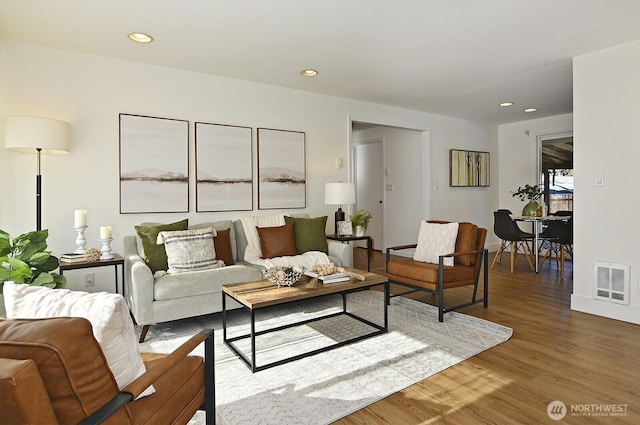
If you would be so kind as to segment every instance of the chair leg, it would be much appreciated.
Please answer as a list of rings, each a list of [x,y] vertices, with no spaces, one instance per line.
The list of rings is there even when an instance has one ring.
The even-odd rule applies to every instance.
[[[514,268],[516,260],[517,254],[517,244],[515,241],[511,243],[510,262],[510,270],[513,275],[514,272]]]
[[[501,260],[501,257],[506,245],[506,243],[503,239],[499,248],[494,257],[493,261],[491,265],[491,270],[494,267],[499,257]]]
[[[560,262],[561,280],[565,279],[564,278],[565,268],[565,253],[564,246],[562,245],[560,245]]]
[[[144,325],[141,331],[139,342],[140,343],[144,342],[147,333],[150,327],[150,325]]]
[[[530,249],[526,241],[522,241],[521,243],[523,247],[523,251],[531,270],[535,272],[535,268],[533,262],[533,254]]]
[[[539,265],[539,268],[543,268],[542,267],[547,259],[549,258],[551,253],[552,245],[550,244],[543,256],[541,261]]]

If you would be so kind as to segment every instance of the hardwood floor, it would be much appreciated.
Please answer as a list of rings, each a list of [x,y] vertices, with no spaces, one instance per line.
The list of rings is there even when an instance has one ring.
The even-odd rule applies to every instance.
[[[468,307],[460,312],[512,327],[514,333],[510,340],[335,422],[340,425],[407,424],[536,424],[564,423],[579,424],[640,424],[640,326],[569,310],[572,288],[572,262],[566,262],[565,280],[561,280],[555,262],[547,262],[538,274],[531,272],[522,256],[513,275],[509,273],[508,256],[490,272],[489,309],[483,309],[481,304]],[[548,403],[557,400],[562,401],[569,411],[562,421],[551,420],[547,413]],[[377,250],[372,261],[372,271],[384,275],[384,254]],[[366,250],[356,248],[354,254],[354,266],[366,269]],[[623,416],[604,416],[600,409],[617,408]],[[427,294],[420,294],[416,299],[430,303],[435,301]],[[454,297],[467,296],[469,288],[460,288]]]

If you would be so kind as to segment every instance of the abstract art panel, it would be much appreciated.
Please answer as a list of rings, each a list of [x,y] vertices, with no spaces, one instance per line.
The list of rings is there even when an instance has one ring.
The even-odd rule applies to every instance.
[[[184,212],[189,212],[189,164],[188,143],[189,121],[124,114],[120,114],[120,213]]]
[[[195,122],[196,172],[196,212],[219,211],[253,210],[252,136],[252,128],[244,127]]]
[[[305,132],[303,132],[258,128],[258,209],[305,208],[306,204]]]
[[[487,152],[471,151],[450,149],[450,186],[455,187],[460,187],[471,186],[480,187],[489,186],[490,154]]]

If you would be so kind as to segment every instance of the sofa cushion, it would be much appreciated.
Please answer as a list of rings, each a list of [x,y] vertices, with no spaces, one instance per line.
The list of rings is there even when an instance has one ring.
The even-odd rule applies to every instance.
[[[167,256],[168,266],[167,273],[178,273],[199,270],[203,270],[220,267],[220,263],[216,259],[216,255],[214,247],[214,237],[216,231],[212,228],[206,228],[202,229],[197,229],[177,231],[161,231],[158,235],[158,244],[164,244]]]
[[[154,301],[164,301],[221,292],[221,285],[227,284],[260,280],[262,277],[261,271],[256,268],[240,264],[236,264],[215,269],[196,271],[188,273],[172,274],[167,274],[156,279],[153,288],[154,293],[153,295]]]
[[[83,317],[91,322],[95,338],[101,346],[107,362],[120,390],[146,371],[139,353],[133,325],[126,302],[121,295],[103,292],[95,293],[58,289],[5,282],[4,287],[5,306],[8,318],[41,318],[64,317]],[[153,394],[152,386],[141,395]]]
[[[266,227],[257,227],[257,231],[260,239],[260,246],[262,253],[262,258],[270,258],[286,256],[297,256],[294,223],[290,223],[282,226]]]
[[[229,231],[229,239],[231,247],[231,257],[230,257],[233,261],[229,263],[225,262],[226,265],[230,265],[235,263],[236,259],[236,247],[237,243],[236,241],[237,235],[235,229],[233,225],[233,221],[229,220],[222,220],[220,221],[210,222],[194,224],[189,225],[188,229],[200,229],[204,228],[211,227],[215,229],[217,234],[227,230]],[[216,251],[216,255],[219,256],[218,246],[214,235],[214,244]],[[224,261],[224,258],[216,258],[219,259]],[[224,253],[224,249],[220,249]]]
[[[239,226],[240,231],[236,230],[238,241],[238,257],[245,261],[249,262],[263,257],[260,245],[260,238],[258,234],[257,227],[263,227],[280,226],[285,225],[284,214],[274,214],[276,215],[258,216],[248,216],[242,217],[237,221],[241,224]]]
[[[231,243],[230,232],[231,234],[231,227],[223,230],[218,230],[216,235],[214,236],[215,258],[221,260],[227,266],[235,264],[233,254],[233,249]]]
[[[145,261],[154,274],[157,270],[168,270],[167,259],[164,245],[157,245],[157,237],[159,232],[164,231],[186,230],[188,226],[188,218],[177,222],[167,224],[151,225],[147,226],[143,225],[135,226],[135,229],[141,241],[144,253],[141,253]]]
[[[439,256],[455,252],[459,223],[449,223],[445,224],[433,223],[422,221],[419,232],[417,246],[414,255],[414,260],[437,264],[439,263]],[[454,257],[444,258],[444,265],[454,266]]]
[[[320,251],[328,254],[328,245],[326,237],[326,226],[327,216],[312,218],[293,217],[285,216],[285,223],[294,223],[296,249],[298,254],[302,254],[309,251]]]

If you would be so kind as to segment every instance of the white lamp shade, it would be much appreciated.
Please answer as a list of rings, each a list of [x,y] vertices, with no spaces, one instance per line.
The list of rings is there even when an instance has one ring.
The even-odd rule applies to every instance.
[[[63,154],[69,152],[71,136],[70,124],[66,122],[58,120],[46,118],[25,116],[11,116],[5,118],[5,148],[10,151],[28,153],[35,153],[39,147],[42,154]]]
[[[340,182],[338,183],[326,183],[325,188],[325,204],[334,205],[341,205],[354,204],[356,200],[355,188],[354,183],[344,183]]]

